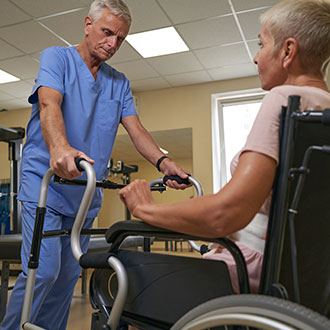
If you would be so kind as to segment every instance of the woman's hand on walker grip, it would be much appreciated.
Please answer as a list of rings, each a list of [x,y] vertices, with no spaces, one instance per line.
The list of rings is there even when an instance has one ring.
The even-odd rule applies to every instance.
[[[138,217],[138,210],[140,206],[154,204],[154,199],[151,193],[150,187],[149,183],[145,180],[134,180],[134,181],[119,191],[120,199],[126,206],[129,210],[133,216]]]

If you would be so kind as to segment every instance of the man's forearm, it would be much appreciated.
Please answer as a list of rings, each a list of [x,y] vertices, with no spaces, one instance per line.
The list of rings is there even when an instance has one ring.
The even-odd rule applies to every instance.
[[[50,153],[54,152],[58,148],[64,148],[69,146],[67,139],[65,130],[65,126],[62,115],[61,108],[56,105],[44,105],[40,107],[40,115],[41,127],[44,140],[48,148]]]

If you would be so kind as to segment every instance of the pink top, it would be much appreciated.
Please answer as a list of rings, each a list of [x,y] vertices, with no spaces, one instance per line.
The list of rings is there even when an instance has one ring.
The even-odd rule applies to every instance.
[[[300,110],[322,110],[326,108],[330,108],[330,93],[315,87],[301,86],[283,85],[272,89],[263,99],[262,104],[252,128],[250,132],[245,145],[242,149],[233,159],[231,165],[231,173],[233,174],[237,166],[240,155],[246,151],[252,151],[264,154],[274,159],[278,164],[279,156],[279,122],[282,106],[287,106],[289,95],[301,95],[301,99]],[[267,215],[269,214],[271,195],[270,195],[261,208],[259,212]]]
[[[231,172],[233,173],[237,166],[240,155],[244,152],[251,151],[264,154],[274,159],[278,164],[279,156],[279,122],[282,106],[287,106],[289,95],[301,95],[301,103],[300,110],[322,110],[326,108],[330,108],[330,93],[314,87],[303,87],[284,85],[272,89],[264,98],[260,109],[245,145],[241,151],[235,156],[231,164]],[[245,228],[234,234],[234,238],[244,257],[246,262],[252,292],[257,293],[261,274],[265,239],[266,234],[270,207],[271,193],[264,203],[259,212]],[[227,264],[232,281],[234,292],[239,293],[236,269],[236,265],[231,254],[228,250],[216,244],[211,244],[211,251],[203,255],[203,258],[221,260]]]

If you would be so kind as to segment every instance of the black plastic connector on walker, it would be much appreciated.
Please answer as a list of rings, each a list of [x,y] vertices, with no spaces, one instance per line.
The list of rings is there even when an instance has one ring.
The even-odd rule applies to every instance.
[[[44,221],[46,211],[46,207],[37,207],[36,212],[36,216],[34,228],[34,232],[32,241],[31,252],[29,261],[28,266],[31,269],[37,269],[38,267],[40,248],[42,238],[42,234]]]

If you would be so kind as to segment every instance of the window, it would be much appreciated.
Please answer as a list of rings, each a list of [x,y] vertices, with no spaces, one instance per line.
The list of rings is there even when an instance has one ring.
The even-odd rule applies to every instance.
[[[266,93],[260,89],[255,90],[251,90],[236,92],[217,94],[212,95],[212,142],[213,164],[213,189],[214,193],[218,192],[231,178],[230,169],[230,164],[232,159],[236,154],[244,145],[260,107],[262,98]]]

